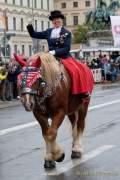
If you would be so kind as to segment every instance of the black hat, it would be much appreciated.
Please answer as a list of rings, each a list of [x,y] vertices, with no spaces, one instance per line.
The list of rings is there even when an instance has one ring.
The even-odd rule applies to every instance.
[[[49,17],[49,21],[50,19],[51,21],[55,18],[59,18],[64,19],[64,15],[60,12],[62,11],[57,10],[53,10],[55,11],[52,11]]]

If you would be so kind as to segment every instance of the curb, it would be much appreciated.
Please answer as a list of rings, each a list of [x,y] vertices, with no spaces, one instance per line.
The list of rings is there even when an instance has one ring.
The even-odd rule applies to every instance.
[[[19,101],[6,101],[4,102],[0,101],[0,109],[8,108],[11,107],[20,106],[21,105],[21,101],[17,100]]]
[[[105,88],[118,88],[116,87],[120,88],[120,83],[102,83],[100,84],[95,84],[94,87],[98,88],[99,87],[104,89]]]

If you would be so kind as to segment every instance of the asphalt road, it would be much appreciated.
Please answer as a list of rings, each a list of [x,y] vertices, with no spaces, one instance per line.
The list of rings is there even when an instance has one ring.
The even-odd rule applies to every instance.
[[[33,116],[32,113],[25,112],[24,108],[21,106],[5,108],[0,110],[0,180],[49,180],[53,179],[74,180],[72,179],[79,180],[77,179],[86,180],[102,180],[106,179],[113,180],[120,180],[120,87],[111,87],[102,89],[98,88],[94,91],[86,120],[86,128],[83,139],[84,154],[82,160],[73,161],[70,159],[71,151],[71,130],[69,122],[66,118],[59,131],[58,138],[59,143],[64,147],[66,154],[65,160],[61,163],[57,163],[57,168],[53,171],[45,171],[43,167],[44,161],[44,155],[45,145],[42,137],[40,128]]]

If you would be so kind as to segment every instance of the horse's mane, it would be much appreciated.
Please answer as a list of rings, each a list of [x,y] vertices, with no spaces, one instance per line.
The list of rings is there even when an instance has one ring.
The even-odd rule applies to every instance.
[[[56,60],[54,56],[49,53],[45,53],[41,52],[43,53],[38,53],[34,55],[35,58],[39,56],[41,60],[41,69],[42,75],[45,80],[50,88],[54,88],[52,87],[57,85],[55,84],[56,82],[58,86],[61,86],[61,73],[62,71],[64,75],[64,70],[63,65],[62,65]]]

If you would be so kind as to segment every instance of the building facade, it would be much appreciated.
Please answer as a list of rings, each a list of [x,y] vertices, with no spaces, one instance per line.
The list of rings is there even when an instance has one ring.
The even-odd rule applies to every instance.
[[[61,10],[62,12],[65,16],[64,25],[66,25],[66,27],[72,31],[74,31],[77,26],[78,25],[82,25],[85,21],[85,17],[87,12],[91,10],[94,10],[95,9],[97,5],[96,2],[98,1],[94,0],[54,0],[54,8],[57,9]]]
[[[99,1],[100,0],[54,0],[54,9],[58,9],[58,10],[62,11],[62,12],[65,16],[64,24],[69,30],[74,31],[76,29],[77,25],[81,25],[85,22],[85,18],[87,13],[92,10],[95,10],[98,5]],[[108,5],[113,1],[111,0],[104,0],[104,2]],[[116,15],[120,15],[120,8],[118,9],[117,10]],[[120,3],[120,0],[118,0],[119,1]]]
[[[28,23],[33,23],[35,31],[42,31],[50,27],[52,25],[51,24],[48,18],[49,15],[51,10],[53,10],[53,0],[0,0],[0,15],[4,15],[7,17],[8,21],[8,28],[5,32],[0,32],[0,47],[4,46],[8,47],[10,52],[8,52],[9,53],[11,57],[12,53],[23,54],[26,56],[30,56],[33,52],[42,50],[46,50],[47,46],[47,44],[45,40],[32,40],[29,35],[27,31],[26,27]],[[3,39],[5,39],[5,40],[3,44]],[[7,48],[6,51],[7,52]]]

